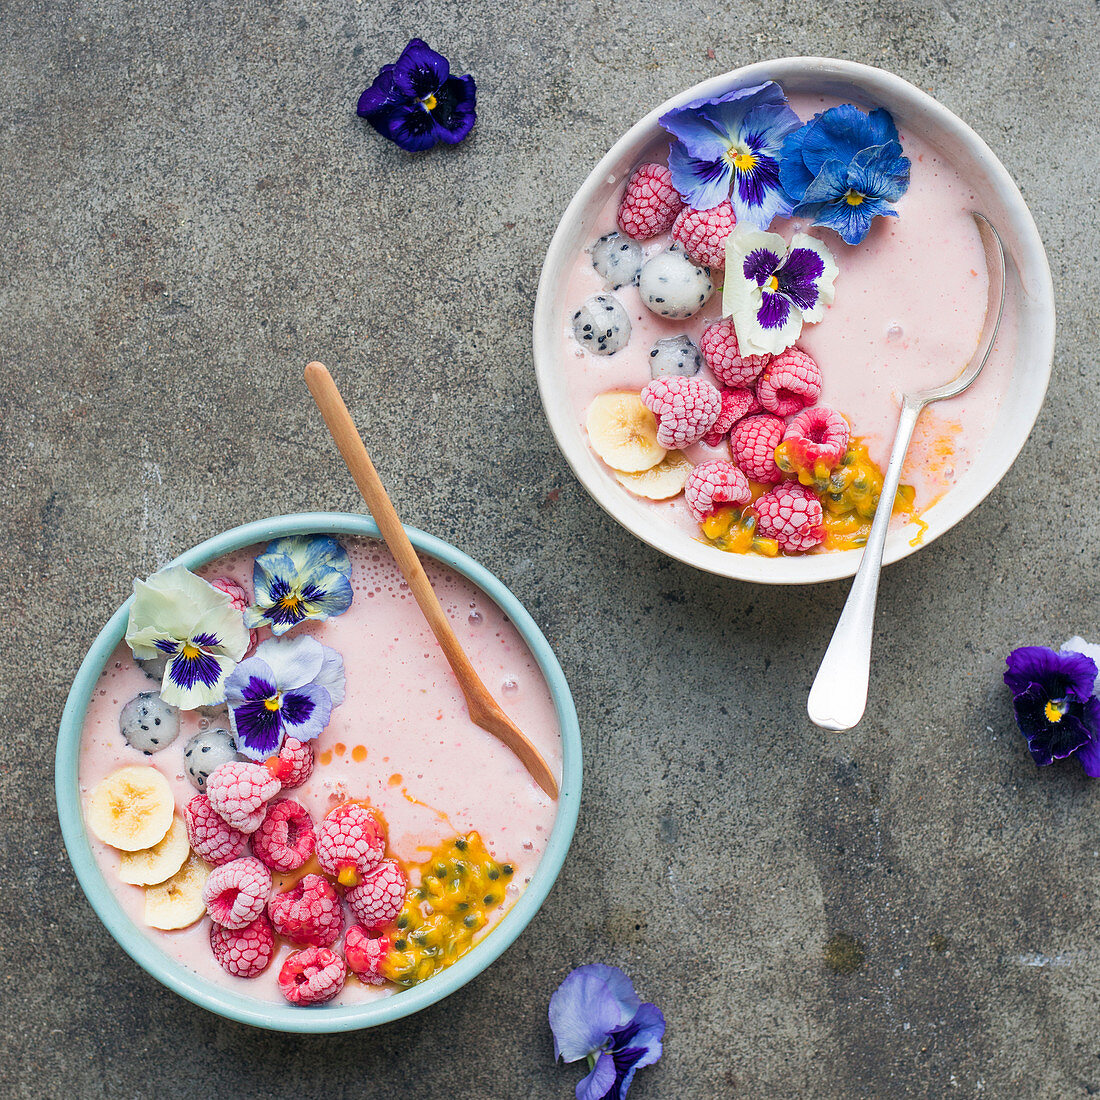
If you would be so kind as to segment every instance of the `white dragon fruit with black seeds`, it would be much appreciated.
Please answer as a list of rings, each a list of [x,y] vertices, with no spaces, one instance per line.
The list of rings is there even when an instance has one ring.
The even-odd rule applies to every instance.
[[[596,355],[612,355],[625,346],[629,339],[631,330],[629,315],[619,301],[609,293],[589,297],[573,316],[573,329],[575,338],[582,347]]]
[[[690,317],[700,310],[713,293],[714,287],[708,268],[697,265],[682,251],[674,249],[653,255],[644,265],[639,278],[639,291],[642,301],[653,313],[666,318],[681,319]]]
[[[653,379],[675,375],[693,377],[701,371],[703,364],[702,356],[698,347],[686,334],[664,338],[656,342],[650,352],[650,372]]]
[[[175,741],[179,733],[180,724],[178,708],[166,703],[155,691],[141,692],[128,702],[120,713],[119,721],[121,734],[131,746],[146,755],[157,753]]]
[[[220,764],[243,759],[237,751],[236,745],[231,733],[225,728],[216,728],[202,731],[194,735],[187,743],[184,750],[184,760],[191,784],[200,792],[205,792],[207,778]]]
[[[644,262],[644,253],[640,244],[620,232],[612,232],[598,239],[590,249],[593,267],[613,290],[628,285],[636,285]]]

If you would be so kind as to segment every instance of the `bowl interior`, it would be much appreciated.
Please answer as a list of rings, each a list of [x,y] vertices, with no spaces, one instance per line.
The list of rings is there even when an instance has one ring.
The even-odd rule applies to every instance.
[[[1026,440],[1041,407],[1049,380],[1054,344],[1053,289],[1047,259],[1031,214],[1007,171],[977,134],[939,103],[904,80],[882,70],[845,61],[815,58],[789,58],[752,65],[701,83],[659,106],[624,134],[588,176],[569,205],[552,240],[540,280],[534,320],[534,353],[540,392],[548,420],[566,460],[593,498],[618,522],[657,549],[688,564],[717,574],[764,583],[810,583],[854,575],[862,555],[861,549],[774,559],[722,552],[671,526],[618,484],[590,448],[560,368],[560,342],[570,270],[575,255],[593,239],[598,214],[632,169],[648,156],[663,161],[669,139],[656,120],[667,111],[695,99],[720,95],[730,89],[775,80],[789,93],[812,92],[889,110],[903,132],[915,133],[955,163],[975,189],[976,205],[999,229],[1007,252],[1006,327],[1015,329],[1015,351],[1011,361],[1011,378],[991,434],[998,445],[981,447],[968,471],[935,503],[920,514],[928,529],[914,546],[915,525],[891,532],[886,545],[885,562],[894,562],[943,534],[979,504],[1008,470]]]
[[[370,1027],[409,1015],[449,995],[487,967],[514,941],[544,901],[564,862],[576,824],[581,791],[581,746],[575,707],[561,667],[540,630],[521,603],[495,576],[457,549],[432,536],[408,527],[409,537],[419,551],[456,570],[492,598],[514,624],[534,656],[551,691],[561,732],[563,760],[560,799],[549,841],[529,885],[491,933],[463,958],[421,985],[386,998],[355,1005],[302,1008],[265,1002],[210,984],[159,949],[147,933],[135,926],[120,906],[98,866],[85,833],[78,782],[79,748],[85,712],[101,669],[124,635],[130,600],[120,607],[95,639],[78,672],[66,704],[59,731],[55,773],[57,805],[65,844],[80,884],[99,917],[126,952],[155,978],[192,1002],[231,1019],[269,1029],[303,1033],[330,1033]],[[309,533],[379,537],[378,527],[367,517],[341,513],[309,513],[262,520],[230,530],[182,554],[174,563],[193,568],[238,549],[281,536]]]

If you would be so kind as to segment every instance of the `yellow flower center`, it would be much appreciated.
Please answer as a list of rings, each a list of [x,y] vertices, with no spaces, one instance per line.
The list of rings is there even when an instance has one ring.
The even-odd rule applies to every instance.
[[[200,649],[188,640],[183,646],[182,651],[182,655],[185,659],[192,660],[196,659],[201,653]]]
[[[437,100],[434,94],[430,94],[421,100],[421,102],[425,110],[430,111],[434,109],[437,105]]]
[[[865,196],[853,190],[849,190],[844,197],[845,201],[851,206],[859,206],[864,200]]]
[[[281,607],[285,610],[292,613],[298,613],[302,602],[300,595],[296,593],[291,593],[281,598],[279,602]]]
[[[1065,702],[1052,700],[1047,702],[1044,709],[1047,720],[1053,723],[1058,723],[1062,719],[1066,712]]]
[[[739,172],[750,173],[755,167],[759,158],[749,150],[740,150],[731,145],[724,154],[724,159]]]
[[[267,710],[273,712],[278,711],[281,706],[282,694],[279,693],[264,700],[264,705]]]
[[[779,284],[777,276],[773,275],[768,278],[763,288],[771,292],[776,292],[779,288]]]

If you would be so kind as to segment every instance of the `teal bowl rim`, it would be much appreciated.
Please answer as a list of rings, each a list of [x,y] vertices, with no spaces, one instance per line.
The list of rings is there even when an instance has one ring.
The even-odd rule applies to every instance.
[[[102,668],[123,637],[132,596],[114,613],[92,644],[79,669],[68,696],[60,724],[55,763],[56,800],[64,843],[81,887],[99,918],[124,951],[153,977],[189,1001],[226,1018],[266,1029],[295,1033],[338,1033],[376,1026],[408,1016],[445,998],[482,972],[512,944],[541,907],[563,866],[578,818],[582,780],[581,740],[575,705],[563,672],[548,642],[522,603],[498,578],[466,554],[435,536],[406,526],[410,540],[417,549],[457,571],[489,595],[514,624],[534,656],[552,694],[561,731],[563,761],[559,805],[548,844],[529,885],[498,925],[462,959],[421,985],[386,998],[355,1005],[303,1007],[264,1002],[209,983],[184,964],[171,958],[125,914],[96,863],[84,829],[78,781],[79,747],[84,715]],[[173,563],[195,568],[233,551],[280,536],[315,532],[380,538],[378,527],[370,517],[349,513],[317,512],[277,516],[248,523],[214,536],[178,556]]]

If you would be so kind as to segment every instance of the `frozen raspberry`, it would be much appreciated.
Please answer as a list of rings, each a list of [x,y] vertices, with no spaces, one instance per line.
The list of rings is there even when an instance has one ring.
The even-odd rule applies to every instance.
[[[314,766],[314,754],[311,746],[292,737],[287,737],[277,755],[268,758],[264,764],[272,775],[280,781],[284,790],[296,788],[305,782],[312,773]]]
[[[279,799],[268,804],[267,813],[260,827],[252,836],[252,852],[271,869],[282,872],[294,871],[303,865],[314,850],[315,840],[312,820],[302,804],[290,799]]]
[[[748,389],[723,389],[720,394],[722,403],[721,412],[709,431],[703,436],[703,441],[707,446],[714,447],[718,446],[723,438],[738,421],[760,409],[759,403],[754,392]]]
[[[344,952],[348,968],[362,981],[368,984],[379,985],[386,981],[381,968],[391,946],[390,938],[384,933],[370,933],[360,925],[354,925],[345,933]]]
[[[266,867],[255,858],[243,857],[215,868],[207,878],[202,895],[211,919],[226,928],[240,929],[256,920],[266,907],[271,890],[271,876]]]
[[[787,482],[774,488],[757,500],[754,506],[757,514],[757,535],[777,540],[781,549],[792,552],[804,552],[820,544],[824,538],[822,505],[817,496],[807,488],[797,483]]]
[[[371,932],[379,931],[396,918],[404,905],[407,888],[407,880],[400,866],[394,860],[383,860],[365,875],[357,886],[347,890],[345,897],[356,916],[366,929]]]
[[[669,229],[684,205],[682,200],[672,183],[671,174],[667,167],[656,163],[649,163],[638,166],[631,176],[619,208],[618,221],[620,228],[629,236],[638,240],[648,239]]]
[[[686,207],[679,213],[672,227],[671,235],[674,240],[680,243],[691,259],[697,263],[714,268],[725,268],[726,239],[736,223],[736,218],[729,201],[725,200],[717,206],[708,210],[697,210]]]
[[[700,347],[707,365],[718,380],[727,387],[737,388],[751,385],[772,357],[765,355],[741,356],[732,318],[722,318],[707,326],[700,337]]]
[[[699,522],[703,521],[722,505],[739,505],[747,503],[751,498],[751,491],[745,474],[734,464],[724,461],[709,461],[696,466],[689,475],[685,487],[685,498],[692,513]]]
[[[733,459],[749,479],[765,483],[779,482],[783,476],[775,462],[775,450],[781,441],[785,428],[784,422],[780,417],[765,413],[747,417],[735,424],[730,434],[730,446]]]
[[[718,390],[705,380],[674,375],[650,381],[641,392],[641,400],[656,416],[658,423],[657,441],[665,449],[677,449],[697,442],[709,431],[721,412],[722,404]]]
[[[816,363],[807,353],[796,347],[791,347],[774,357],[764,369],[757,383],[756,392],[761,405],[767,410],[781,416],[790,416],[815,403],[820,395],[822,380],[820,371]]]
[[[310,947],[288,955],[280,970],[278,982],[284,996],[291,1004],[302,1005],[325,1003],[337,996],[345,983],[346,967],[342,958],[327,947]]]
[[[219,964],[229,973],[239,978],[252,978],[258,976],[269,965],[274,949],[274,936],[271,924],[266,915],[262,914],[251,923],[240,929],[228,929],[216,923],[211,923],[209,940],[212,951]]]
[[[339,898],[333,885],[322,875],[307,874],[292,888],[271,898],[268,908],[269,914],[277,932],[296,944],[303,946],[331,946],[338,938],[343,926],[343,916]]]
[[[243,614],[252,601],[246,589],[234,579],[226,577],[221,577],[209,582],[213,587],[229,596],[231,605],[233,609]],[[257,632],[253,629],[249,629],[249,643],[247,652],[251,652],[256,647],[257,639]]]
[[[281,784],[264,765],[250,762],[232,761],[221,765],[210,774],[206,784],[206,793],[214,810],[232,827],[249,835],[258,829],[266,813],[265,803],[279,793]]]
[[[368,809],[355,803],[350,803],[332,810],[321,824],[317,834],[316,853],[322,868],[328,873],[337,877],[340,884],[349,887],[357,885],[370,869],[383,858],[385,846],[385,837],[381,826],[374,814]]]
[[[840,464],[846,451],[850,433],[848,421],[838,412],[825,406],[815,406],[802,410],[787,426],[783,441],[799,465],[811,472],[820,461],[831,470]]]
[[[211,864],[218,865],[237,858],[243,854],[248,842],[248,836],[228,824],[215,812],[207,795],[199,794],[192,798],[185,808],[184,815],[190,846],[199,857]]]

